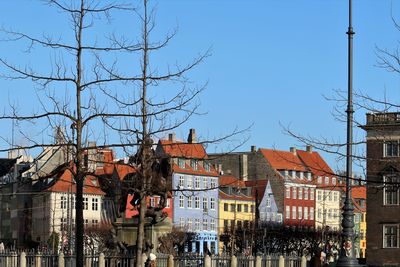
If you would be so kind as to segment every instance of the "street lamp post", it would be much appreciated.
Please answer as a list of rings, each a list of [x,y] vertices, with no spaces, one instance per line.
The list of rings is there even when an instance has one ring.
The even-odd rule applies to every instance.
[[[343,208],[342,225],[342,238],[339,258],[336,266],[342,267],[343,266],[359,266],[357,259],[355,258],[354,247],[354,209],[351,197],[350,177],[352,177],[352,154],[353,132],[353,112],[354,114],[353,106],[352,91],[353,75],[352,71],[353,67],[353,60],[352,56],[353,46],[353,36],[354,34],[352,26],[352,0],[349,0],[349,24],[347,33],[348,37],[348,103],[346,112],[347,114],[347,137],[346,170],[346,186],[345,199]]]

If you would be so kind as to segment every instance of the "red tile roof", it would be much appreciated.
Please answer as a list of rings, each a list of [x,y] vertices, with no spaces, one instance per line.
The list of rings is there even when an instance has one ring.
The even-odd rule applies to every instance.
[[[364,186],[358,186],[356,187],[352,187],[351,192],[353,200],[354,199],[366,199],[366,187]]]
[[[73,180],[73,176],[70,169],[65,169],[54,177],[55,181],[52,185],[45,189],[44,191],[57,192],[76,192],[76,185]],[[98,179],[94,176],[88,175],[85,179],[84,184],[83,193],[87,194],[106,195],[100,188]]]
[[[255,200],[254,197],[250,196],[242,195],[244,194],[236,195],[230,195],[225,193],[220,190],[219,191],[219,198],[222,199],[231,200],[248,201],[253,201]]]
[[[219,185],[222,186],[239,187],[246,187],[246,186],[244,181],[237,178],[231,175],[223,175],[219,177]]]
[[[298,156],[291,152],[275,150],[271,149],[259,149],[262,154],[268,161],[274,169],[279,170],[287,170],[306,171],[307,169],[299,158]]]
[[[207,155],[205,150],[202,144],[194,143],[185,143],[177,141],[175,142],[174,143],[168,140],[160,140],[159,143],[162,147],[165,153],[172,157],[190,158],[197,159],[207,159]]]
[[[319,153],[314,151],[312,152],[305,151],[301,150],[297,150],[297,152],[296,152],[298,156],[301,160],[309,169],[312,173],[313,175],[322,176],[328,176],[330,177],[335,175],[333,171],[324,160],[320,155]]]

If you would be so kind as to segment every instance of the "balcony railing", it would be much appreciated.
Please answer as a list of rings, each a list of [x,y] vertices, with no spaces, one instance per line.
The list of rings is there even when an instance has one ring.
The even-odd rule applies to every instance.
[[[368,113],[367,116],[367,125],[386,124],[395,124],[400,123],[400,112],[390,112],[386,113]]]

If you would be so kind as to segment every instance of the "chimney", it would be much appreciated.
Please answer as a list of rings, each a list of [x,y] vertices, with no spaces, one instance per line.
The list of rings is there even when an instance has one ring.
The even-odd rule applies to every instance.
[[[251,152],[256,152],[256,147],[257,146],[253,145],[251,147]]]
[[[312,146],[311,145],[307,145],[306,147],[306,151],[310,153],[312,152]]]
[[[191,128],[193,129],[190,129],[188,138],[187,142],[190,143],[196,143],[196,136],[195,129]]]
[[[294,154],[295,156],[297,154],[296,149],[295,147],[290,147],[290,152]]]
[[[168,136],[168,140],[172,142],[173,143],[177,142],[176,141],[176,134],[174,133],[170,133]]]

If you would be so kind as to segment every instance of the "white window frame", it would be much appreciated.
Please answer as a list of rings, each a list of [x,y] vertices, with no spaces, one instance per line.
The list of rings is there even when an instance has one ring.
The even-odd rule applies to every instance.
[[[185,196],[181,195],[179,197],[179,206],[180,208],[184,208],[184,197]]]
[[[200,209],[200,197],[196,196],[194,199],[195,205],[195,209]]]
[[[315,198],[315,191],[312,187],[310,190],[310,200],[314,200]]]
[[[309,218],[310,220],[314,220],[314,208],[312,207],[310,207],[310,211]]]
[[[187,176],[187,187],[188,189],[192,189],[193,185],[193,177],[191,176]]]
[[[215,210],[215,198],[211,197],[210,200],[210,210]]]
[[[303,189],[304,188],[300,187],[298,189],[298,199],[301,200],[303,199]]]
[[[285,217],[286,219],[290,219],[290,206],[286,206],[285,209]]]
[[[190,196],[188,196],[187,199],[187,208],[190,209],[193,207],[193,198]]]
[[[295,219],[293,220],[297,219],[297,207],[296,206],[292,206],[292,219]]]
[[[292,199],[297,199],[297,188],[296,187],[292,187]]]
[[[304,200],[308,200],[309,198],[309,189],[308,188],[304,188],[304,193],[303,191],[304,197],[303,196]]]
[[[184,178],[181,174],[179,177],[178,184],[179,189],[184,189]]]
[[[196,177],[194,178],[195,182],[195,186],[193,186],[197,189],[200,189],[200,177]]]
[[[304,207],[303,215],[303,219],[306,220],[310,219],[308,217],[309,214],[308,213],[308,207]]]
[[[285,197],[289,199],[290,199],[291,191],[290,187],[286,187],[286,192]]]

